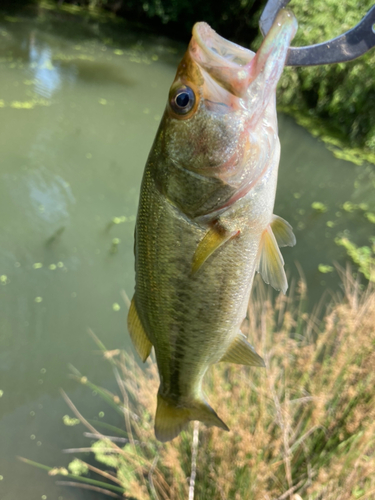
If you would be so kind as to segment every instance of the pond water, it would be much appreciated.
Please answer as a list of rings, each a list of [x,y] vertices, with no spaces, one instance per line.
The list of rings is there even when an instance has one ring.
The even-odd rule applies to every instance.
[[[1,500],[99,498],[100,494],[59,486],[43,472],[19,462],[16,457],[23,456],[48,465],[66,465],[71,457],[61,453],[62,449],[88,445],[91,440],[82,436],[83,426],[69,427],[63,424],[62,415],[72,415],[59,393],[60,386],[66,390],[84,415],[104,420],[114,418],[92,394],[68,376],[70,363],[99,385],[113,386],[112,375],[87,332],[90,327],[110,349],[131,348],[125,327],[127,310],[122,291],[131,296],[134,284],[133,235],[140,182],[145,162],[157,128],[183,47],[163,39],[129,31],[122,22],[78,18],[41,10],[38,15],[0,18],[0,329],[0,496]],[[337,271],[321,274],[318,265],[346,264],[346,251],[333,242],[337,234],[345,232],[359,245],[366,245],[374,227],[364,216],[364,210],[344,210],[344,202],[367,203],[367,211],[375,211],[374,174],[371,167],[359,167],[337,159],[318,141],[287,117],[280,116],[282,155],[275,212],[294,225],[297,241],[296,248],[283,250],[288,276],[299,279],[299,265],[306,278],[311,308],[319,301],[325,291],[337,292],[341,287]],[[313,202],[321,202],[327,207],[325,212],[312,209]]]

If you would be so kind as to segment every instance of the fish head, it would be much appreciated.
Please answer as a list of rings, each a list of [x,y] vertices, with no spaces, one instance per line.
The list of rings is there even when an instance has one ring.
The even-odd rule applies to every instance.
[[[282,72],[288,48],[297,28],[297,24],[291,11],[281,10],[257,53],[242,47],[223,38],[203,22],[195,24],[189,47],[178,67],[175,79],[171,87],[166,110],[161,124],[162,138],[159,149],[174,167],[191,173],[192,185],[201,181],[208,186],[211,198],[204,210],[211,210],[241,195],[243,191],[250,188],[264,172],[273,142],[278,139],[275,103],[276,86]],[[220,185],[220,196],[214,193],[214,186]],[[181,175],[182,183],[187,183],[187,175]],[[195,189],[198,194],[202,198],[199,189]]]

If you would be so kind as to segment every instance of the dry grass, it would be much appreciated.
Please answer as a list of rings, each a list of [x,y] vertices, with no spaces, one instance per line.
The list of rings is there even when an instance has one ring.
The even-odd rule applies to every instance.
[[[116,352],[104,353],[113,365],[123,402],[115,395],[107,395],[123,410],[128,442],[120,447],[100,435],[92,448],[97,460],[116,473],[116,479],[124,489],[124,497],[136,499],[180,500],[184,499],[207,500],[313,500],[374,499],[375,494],[375,293],[371,289],[361,293],[356,282],[345,276],[345,298],[333,303],[322,321],[303,312],[305,289],[301,282],[293,298],[279,296],[273,305],[263,286],[256,286],[249,311],[249,336],[256,349],[266,360],[266,370],[223,364],[215,365],[205,380],[205,389],[211,405],[232,430],[226,433],[217,428],[207,429],[203,425],[195,426],[195,444],[192,451],[193,427],[171,443],[163,445],[154,439],[153,428],[158,380],[155,363],[149,361],[144,372],[127,354]],[[196,462],[195,481],[191,481],[192,455]]]

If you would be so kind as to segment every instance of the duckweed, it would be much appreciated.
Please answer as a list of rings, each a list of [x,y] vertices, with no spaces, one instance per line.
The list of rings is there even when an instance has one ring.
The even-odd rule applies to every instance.
[[[65,425],[70,427],[78,425],[80,422],[80,420],[76,418],[72,418],[68,415],[64,415],[62,419],[64,424]]]
[[[33,99],[26,101],[18,101],[16,100],[11,102],[7,104],[2,98],[0,101],[0,108],[9,107],[14,109],[23,110],[30,110],[35,108],[38,106],[42,106],[46,107],[51,105],[51,101],[48,100],[43,98],[33,98]]]
[[[333,272],[334,270],[334,268],[333,267],[329,265],[319,264],[318,268],[319,272],[324,274]]]
[[[370,238],[371,246],[366,246],[359,247],[352,242],[346,237],[338,237],[334,240],[337,245],[342,246],[346,249],[348,255],[358,267],[359,271],[370,281],[375,282],[375,238]]]
[[[119,238],[113,238],[112,240],[112,244],[110,249],[110,253],[114,254],[118,252],[118,247],[121,241]]]
[[[370,222],[375,224],[375,214],[370,212],[368,212],[364,214],[365,216]]]
[[[361,210],[366,211],[369,209],[368,204],[364,203],[360,203],[358,206]]]
[[[12,101],[10,105],[10,107],[17,109],[31,109],[35,107],[35,103],[34,103],[31,101],[23,101],[25,102],[17,101]]]
[[[69,463],[68,468],[70,472],[74,475],[79,476],[83,475],[87,473],[89,469],[88,469],[87,465],[80,460],[78,459],[74,459],[73,461]]]
[[[350,213],[357,209],[357,205],[356,205],[349,201],[346,201],[343,205],[342,207],[345,211]]]
[[[64,467],[54,467],[47,473],[51,476],[61,475],[65,476],[69,474],[68,470]]]
[[[7,275],[1,275],[0,278],[0,283],[3,285],[5,285],[9,283],[9,279],[8,279]]]
[[[316,212],[323,213],[327,211],[328,209],[328,208],[324,203],[316,201],[317,202],[313,202],[311,206]]]

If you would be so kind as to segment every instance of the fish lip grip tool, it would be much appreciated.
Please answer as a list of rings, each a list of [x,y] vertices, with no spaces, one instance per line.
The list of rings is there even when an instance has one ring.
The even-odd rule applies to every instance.
[[[286,66],[312,66],[326,64],[331,64],[350,61],[356,59],[375,46],[375,4],[364,17],[354,28],[339,36],[328,41],[313,45],[301,47],[290,47],[288,53],[286,61]],[[268,0],[259,22],[260,29],[264,37],[268,33],[278,12],[288,4],[291,0]]]

